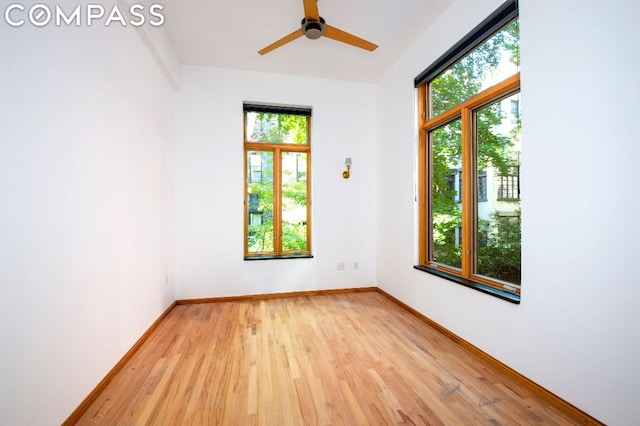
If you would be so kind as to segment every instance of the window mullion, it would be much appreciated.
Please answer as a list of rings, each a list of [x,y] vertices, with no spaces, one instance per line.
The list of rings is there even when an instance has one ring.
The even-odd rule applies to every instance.
[[[277,147],[274,150],[273,190],[274,204],[274,250],[276,255],[282,255],[282,163],[282,152],[281,148]]]
[[[473,193],[474,189],[473,180],[475,173],[473,169],[472,158],[474,138],[472,136],[472,128],[471,111],[467,108],[461,108],[462,132],[462,235],[462,245],[461,249],[462,261],[462,276],[466,278],[470,278],[473,255],[473,219],[473,206],[474,200]]]

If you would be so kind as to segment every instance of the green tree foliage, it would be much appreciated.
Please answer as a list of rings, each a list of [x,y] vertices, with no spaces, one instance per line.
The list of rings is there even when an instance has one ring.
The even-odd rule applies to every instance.
[[[283,236],[283,251],[301,251],[307,249],[307,229],[305,223],[294,223],[285,221],[282,228]]]
[[[278,144],[282,143],[297,144],[307,144],[307,117],[300,115],[265,113],[253,113],[257,115],[253,134],[250,138],[251,140]]]
[[[283,181],[282,192],[283,212],[292,211],[306,208],[307,202],[307,189],[306,172],[296,172],[296,170],[287,169],[283,169]],[[283,220],[282,230],[283,236],[283,251],[301,251],[307,249],[307,227],[306,218],[301,221],[292,222]]]
[[[433,226],[434,258],[439,262],[456,267],[461,267],[460,247],[455,244],[455,232],[462,224],[462,214],[456,202],[456,191],[451,189],[448,183],[452,168],[459,167],[462,153],[461,132],[461,121],[457,120],[433,131],[431,136],[433,147],[432,153],[433,181],[432,191],[433,201]]]
[[[478,259],[478,270],[480,274],[517,284],[520,284],[521,278],[521,213],[519,209],[514,216],[502,217],[496,214],[492,215],[490,221],[485,221],[483,228],[480,232],[486,232],[487,238],[487,246],[479,248]]]
[[[248,231],[248,244],[249,252],[256,252],[273,251],[274,245],[273,206],[273,152],[254,152],[249,154],[249,157],[253,155],[259,155],[261,164],[261,173],[259,179],[254,179],[255,177],[251,175],[251,170],[248,170],[248,189],[253,197],[250,197],[249,207],[249,212],[253,211],[261,215],[261,220],[254,223],[249,222]],[[257,203],[251,203],[252,199],[257,201]]]

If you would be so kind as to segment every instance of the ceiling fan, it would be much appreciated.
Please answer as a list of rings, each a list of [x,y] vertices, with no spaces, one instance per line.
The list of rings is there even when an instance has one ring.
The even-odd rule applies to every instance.
[[[378,46],[375,44],[327,24],[323,18],[319,16],[317,4],[317,0],[303,0],[304,12],[304,17],[301,23],[301,28],[296,30],[275,42],[257,52],[261,55],[268,53],[304,35],[310,39],[317,39],[322,36],[357,47],[370,51],[375,50]]]

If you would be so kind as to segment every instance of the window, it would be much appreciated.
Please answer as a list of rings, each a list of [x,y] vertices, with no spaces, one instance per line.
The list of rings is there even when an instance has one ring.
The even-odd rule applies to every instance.
[[[486,202],[487,200],[487,178],[485,169],[478,172],[478,181],[477,185],[478,199],[479,202]]]
[[[519,304],[521,282],[520,237],[520,182],[521,140],[520,119],[519,28],[516,0],[510,0],[417,78],[419,138],[418,160],[419,196],[419,262],[417,268]]]
[[[451,170],[449,175],[446,178],[447,191],[451,194],[451,199],[457,202],[461,202],[459,195],[459,189],[461,186],[456,187],[456,176],[461,177],[459,171],[455,170]]]
[[[520,198],[519,173],[519,168],[520,167],[516,166],[511,168],[508,175],[499,175],[499,182],[498,193],[497,197],[499,201],[518,201]]]
[[[520,111],[519,104],[519,100],[515,99],[511,99],[511,121],[514,125],[517,121],[519,118],[519,109]]]
[[[285,107],[265,105],[244,104],[245,210],[244,255],[246,260],[300,257],[311,257],[310,160],[311,162],[310,139],[311,108]]]

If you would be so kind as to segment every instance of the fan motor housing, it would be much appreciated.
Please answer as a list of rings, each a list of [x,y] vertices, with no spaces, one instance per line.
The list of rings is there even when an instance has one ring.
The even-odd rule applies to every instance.
[[[305,19],[304,17],[301,23],[301,31],[307,38],[312,39],[318,39],[324,34],[325,30],[325,21],[321,16],[319,21]]]

